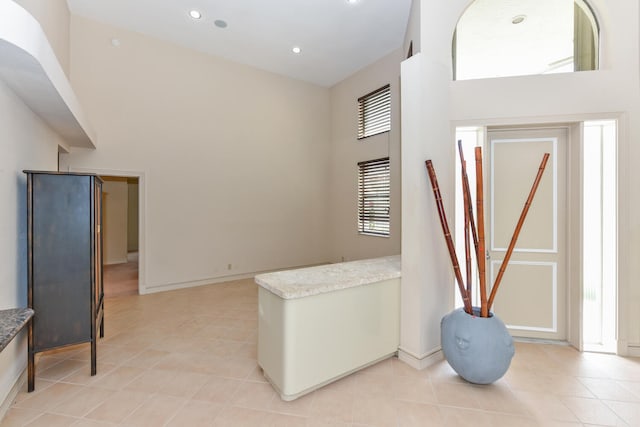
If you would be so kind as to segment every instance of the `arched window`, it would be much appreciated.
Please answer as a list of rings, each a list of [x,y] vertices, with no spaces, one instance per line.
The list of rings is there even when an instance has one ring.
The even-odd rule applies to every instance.
[[[458,80],[592,70],[598,69],[598,26],[590,7],[582,0],[475,0],[467,9],[458,22],[453,41],[454,80]]]

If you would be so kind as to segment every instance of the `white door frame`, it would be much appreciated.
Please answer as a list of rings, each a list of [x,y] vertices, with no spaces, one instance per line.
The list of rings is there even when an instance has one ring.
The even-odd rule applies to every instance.
[[[582,136],[580,126],[583,121],[609,119],[618,121],[618,168],[617,172],[618,182],[617,196],[618,202],[617,214],[618,228],[624,232],[618,232],[618,279],[617,300],[618,304],[617,317],[617,355],[640,357],[640,346],[629,346],[627,328],[629,308],[628,302],[630,276],[629,271],[630,262],[628,252],[630,234],[624,231],[629,229],[629,196],[630,186],[625,178],[629,169],[628,138],[627,134],[628,122],[627,113],[604,113],[573,114],[554,116],[524,117],[516,118],[463,120],[451,122],[451,135],[455,135],[457,127],[484,127],[486,141],[486,127],[498,127],[529,128],[563,126],[568,126],[567,155],[568,159],[567,184],[567,201],[569,214],[567,220],[567,233],[575,235],[575,230],[581,230],[582,203],[581,190],[574,180],[582,174],[581,153]],[[567,337],[570,344],[582,352],[582,281],[581,272],[582,262],[581,258],[582,244],[581,233],[575,244],[567,240],[568,289],[567,294]],[[452,160],[454,157],[455,144],[451,144]]]

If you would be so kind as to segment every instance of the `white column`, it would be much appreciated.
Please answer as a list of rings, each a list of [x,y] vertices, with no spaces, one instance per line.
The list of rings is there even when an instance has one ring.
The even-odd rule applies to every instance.
[[[443,235],[425,165],[426,159],[432,159],[437,175],[447,214],[453,219],[454,195],[454,153],[453,133],[449,118],[449,95],[450,71],[448,67],[428,58],[423,52],[403,62],[401,70],[402,134],[401,154],[402,166],[402,241],[401,342],[399,358],[419,370],[440,359],[440,318],[452,309],[454,292],[453,272]]]

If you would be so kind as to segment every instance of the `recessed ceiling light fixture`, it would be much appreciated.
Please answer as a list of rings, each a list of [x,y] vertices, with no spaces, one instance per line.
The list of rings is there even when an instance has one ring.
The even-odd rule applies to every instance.
[[[359,2],[359,0],[346,0],[347,2],[347,3],[351,4],[355,4]]]
[[[189,15],[192,19],[197,20],[202,18],[202,13],[197,10],[194,9],[189,11]]]
[[[299,46],[295,46],[292,48],[292,52],[295,54],[300,54],[301,52],[301,48]]]
[[[518,15],[512,18],[512,24],[519,24],[523,22],[526,18],[526,15]]]
[[[225,29],[228,25],[226,21],[219,19],[214,21],[214,25],[219,28]]]

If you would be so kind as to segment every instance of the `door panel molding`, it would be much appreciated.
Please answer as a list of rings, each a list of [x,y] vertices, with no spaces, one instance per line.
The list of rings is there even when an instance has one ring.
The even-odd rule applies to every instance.
[[[523,265],[539,267],[546,267],[551,268],[551,272],[552,282],[550,290],[552,304],[551,311],[551,327],[541,327],[521,325],[511,324],[505,322],[507,328],[516,330],[554,333],[558,333],[558,262],[534,261],[515,261],[511,260],[508,265]],[[492,258],[490,265],[490,271],[491,283],[494,283],[497,273],[503,260],[493,260]],[[494,307],[499,308],[499,304],[497,302]]]
[[[558,137],[544,137],[542,138],[519,138],[497,139],[490,139],[490,157],[490,183],[491,187],[490,192],[490,207],[491,234],[490,238],[491,244],[491,251],[506,252],[507,247],[496,246],[495,228],[495,185],[496,181],[494,172],[496,144],[501,144],[535,142],[550,142],[552,145],[551,161],[552,183],[552,213],[553,217],[552,238],[552,247],[544,248],[515,248],[513,252],[542,253],[558,253],[558,163],[557,159],[558,155]]]

